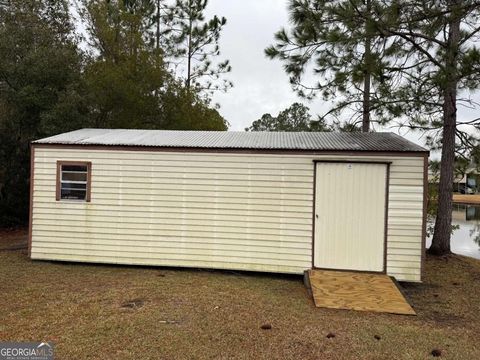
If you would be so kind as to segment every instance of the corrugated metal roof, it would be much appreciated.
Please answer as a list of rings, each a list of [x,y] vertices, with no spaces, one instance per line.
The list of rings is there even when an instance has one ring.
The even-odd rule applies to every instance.
[[[242,132],[220,131],[186,131],[164,130],[103,129],[82,129],[34,141],[35,144],[101,145],[108,146],[132,146],[184,148],[225,149],[293,150],[328,151],[339,151],[426,152],[427,150],[393,133],[348,133],[326,132]]]

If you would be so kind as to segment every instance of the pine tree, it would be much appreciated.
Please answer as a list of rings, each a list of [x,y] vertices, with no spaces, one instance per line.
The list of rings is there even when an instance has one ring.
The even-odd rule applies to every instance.
[[[158,111],[159,99],[156,92],[168,85],[169,76],[163,67],[161,55],[157,54],[147,45],[145,35],[149,27],[148,20],[152,12],[152,8],[145,6],[145,2],[129,1],[109,1],[93,0],[87,2],[82,16],[87,27],[90,45],[95,51],[95,56],[90,57],[85,69],[85,80],[89,90],[91,107],[91,117],[97,127],[112,127],[131,128],[140,127],[146,123],[159,125],[162,121],[161,115]]]
[[[226,130],[229,124],[217,111],[209,106],[208,99],[201,97],[196,89],[188,91],[180,81],[173,76],[164,63],[163,56],[149,40],[148,32],[151,26],[151,17],[156,11],[147,0],[112,0],[108,2],[101,0],[89,0],[82,15],[89,33],[90,45],[96,55],[90,58],[85,69],[85,80],[89,95],[90,115],[96,127],[175,129]]]
[[[146,27],[144,35],[147,43],[164,56],[166,51],[162,48],[167,45],[164,38],[164,32],[166,32],[167,16],[168,5],[166,0],[123,0],[123,4],[126,9],[132,13],[141,13],[143,14]]]
[[[429,133],[429,143],[442,150],[441,156],[438,206],[432,244],[429,250],[432,254],[442,255],[450,252],[450,243],[452,215],[452,195],[456,155],[468,158],[478,153],[478,138],[471,132],[465,131],[465,127],[470,126],[480,129],[480,118],[458,122],[457,117],[457,105],[462,103],[474,108],[477,104],[469,98],[469,94],[480,88],[480,52],[476,44],[480,37],[480,3],[473,0],[411,0],[409,1],[389,1],[386,11],[377,14],[374,20],[376,29],[385,36],[397,39],[400,50],[399,55],[405,65],[401,70],[402,80],[401,86],[392,96],[401,104],[402,111],[408,119],[406,126]]]
[[[390,38],[382,36],[376,29],[372,20],[373,13],[380,11],[383,6],[376,0],[291,0],[289,6],[290,19],[293,25],[291,32],[283,28],[275,34],[276,44],[265,49],[267,57],[278,59],[285,63],[284,68],[295,91],[301,96],[310,99],[320,94],[325,101],[335,100],[333,107],[323,115],[324,118],[331,117],[338,122],[340,116],[351,115],[350,123],[355,129],[358,123],[362,123],[362,129],[366,132],[370,130],[371,114],[375,115],[374,121],[383,124],[399,114],[395,104],[388,101],[393,81],[389,68],[395,65],[390,56],[395,49],[395,42]],[[313,85],[304,83],[304,75],[311,70],[317,80]]]
[[[219,40],[221,32],[227,21],[225,17],[219,17],[215,16],[209,20],[205,20],[204,12],[209,0],[176,0],[175,4],[169,7],[165,29],[162,33],[168,38],[167,57],[171,57],[185,67],[185,85],[187,89],[195,88],[208,91],[219,90],[225,91],[234,84],[226,80],[220,81],[220,76],[231,71],[229,60],[218,62],[213,62],[220,54]]]

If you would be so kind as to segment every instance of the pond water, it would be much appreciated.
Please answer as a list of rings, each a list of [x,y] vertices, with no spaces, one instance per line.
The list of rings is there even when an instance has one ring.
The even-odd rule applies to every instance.
[[[451,240],[451,250],[455,253],[480,259],[480,205],[453,204],[452,220],[453,224],[460,227],[453,232]],[[427,238],[426,248],[428,248],[431,243],[431,238]]]

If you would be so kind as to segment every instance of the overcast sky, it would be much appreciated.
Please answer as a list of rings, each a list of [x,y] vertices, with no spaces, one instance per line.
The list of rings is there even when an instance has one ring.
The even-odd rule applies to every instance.
[[[220,45],[223,58],[231,60],[232,72],[226,76],[233,81],[234,87],[226,93],[216,93],[213,100],[221,105],[220,113],[231,123],[231,130],[242,130],[265,113],[275,114],[288,107],[294,102],[299,100],[290,87],[287,76],[284,72],[280,62],[267,59],[264,54],[264,49],[272,43],[274,33],[288,23],[287,12],[287,0],[210,0],[207,10],[209,15],[215,14],[227,17],[227,24],[222,32]],[[312,103],[304,103],[309,107],[313,109],[318,108],[318,104]]]
[[[273,43],[273,34],[283,26],[288,26],[287,0],[210,0],[207,10],[207,18],[215,14],[227,17],[227,23],[222,33],[220,44],[223,59],[230,59],[233,70],[227,77],[234,82],[234,87],[226,93],[216,93],[213,100],[221,105],[220,112],[231,124],[230,130],[242,130],[266,112],[275,115],[280,111],[288,107],[295,101],[299,101],[310,107],[312,116],[329,110],[330,105],[318,99],[311,102],[298,98],[289,85],[288,78],[283,70],[280,62],[267,59],[264,54],[264,49]],[[467,120],[479,116],[477,112],[467,110],[459,106],[459,120]],[[424,145],[423,139],[416,133],[408,133],[402,129],[400,134],[419,144]],[[399,132],[395,129],[384,129],[390,131]]]

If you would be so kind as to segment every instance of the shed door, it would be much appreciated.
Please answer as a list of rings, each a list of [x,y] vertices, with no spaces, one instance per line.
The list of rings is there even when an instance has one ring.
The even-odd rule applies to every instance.
[[[386,223],[385,224],[386,209],[387,179],[388,165],[371,163],[344,163],[320,162],[316,165],[315,214],[314,257],[314,266],[319,268],[384,272],[384,254]]]

